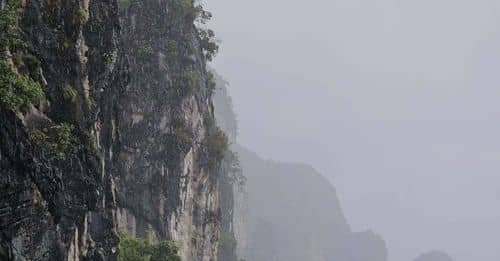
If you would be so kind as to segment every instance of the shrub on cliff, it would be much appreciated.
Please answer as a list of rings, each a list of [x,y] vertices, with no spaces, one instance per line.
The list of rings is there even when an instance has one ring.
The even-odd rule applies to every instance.
[[[210,170],[214,170],[217,169],[224,158],[225,157],[229,147],[229,142],[227,137],[223,130],[217,125],[215,119],[213,115],[206,115],[204,118],[204,124],[206,128],[207,132],[203,142],[203,144],[205,151],[206,162]]]
[[[131,237],[125,234],[120,234],[119,252],[118,261],[181,261],[179,254],[179,246],[176,242],[163,240],[156,244],[153,244],[148,241],[149,240]]]
[[[39,146],[48,152],[50,156],[58,160],[66,160],[68,153],[72,147],[76,142],[73,132],[74,130],[74,126],[66,123],[62,123],[54,126],[33,130],[30,136],[32,140]]]
[[[0,105],[1,105],[9,109],[17,109],[26,110],[32,104],[37,105],[44,99],[44,93],[39,83],[36,82],[28,76],[21,75],[15,72],[10,64],[4,60],[0,60]]]

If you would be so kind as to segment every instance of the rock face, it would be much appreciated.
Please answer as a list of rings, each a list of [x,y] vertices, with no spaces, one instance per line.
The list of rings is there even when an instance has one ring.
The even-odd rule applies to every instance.
[[[214,130],[210,78],[204,62],[211,54],[210,34],[195,27],[194,20],[207,15],[190,0],[98,1],[0,0],[1,18],[0,45],[1,75],[10,76],[0,79],[0,124],[0,260],[115,260],[117,255],[118,232],[126,232],[134,236],[181,241],[183,260],[216,260],[220,226],[218,168],[220,159],[212,157],[208,146]]]
[[[421,255],[414,260],[416,261],[453,261],[453,259],[447,254],[443,252],[437,251],[432,251]]]

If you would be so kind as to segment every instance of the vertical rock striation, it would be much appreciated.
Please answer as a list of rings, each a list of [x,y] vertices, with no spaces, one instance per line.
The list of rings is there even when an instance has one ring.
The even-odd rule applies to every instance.
[[[115,260],[118,253],[118,232],[126,232],[134,236],[147,237],[151,240],[166,239],[182,242],[181,255],[184,260],[216,260],[220,223],[218,181],[219,159],[211,156],[208,146],[215,128],[210,119],[214,116],[211,101],[212,84],[204,63],[214,49],[207,32],[195,27],[195,20],[209,15],[188,0],[148,0],[140,1],[84,0],[0,0],[0,26],[10,29],[0,31],[2,74],[0,85],[1,100],[0,107],[0,260]]]

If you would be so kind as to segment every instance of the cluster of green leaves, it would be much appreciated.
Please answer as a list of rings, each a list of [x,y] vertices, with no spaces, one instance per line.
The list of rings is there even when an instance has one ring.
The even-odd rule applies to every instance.
[[[68,84],[65,84],[63,88],[63,97],[67,100],[71,102],[76,102],[77,92],[74,87]]]
[[[66,123],[62,123],[47,127],[33,130],[30,136],[33,141],[38,145],[46,150],[50,155],[52,157],[58,160],[66,160],[69,152],[73,146],[76,142],[73,132],[74,130],[74,126],[70,124]]]
[[[119,252],[118,261],[181,261],[179,254],[179,250],[180,248],[177,242],[171,241],[161,241],[157,244],[151,244],[148,240],[131,237],[125,234],[120,234]]]
[[[182,15],[184,17],[189,20],[194,21],[198,16],[200,10],[200,6],[195,6],[195,1],[193,0],[172,0],[171,2],[172,6],[171,7],[175,13]]]
[[[109,64],[110,63],[114,62],[113,61],[113,54],[111,53],[105,53],[104,55],[103,53],[103,57],[102,55],[104,61]]]
[[[200,46],[206,59],[210,62],[215,56],[218,53],[219,47],[215,37],[215,32],[212,30],[207,28],[206,25],[212,18],[212,14],[204,9],[201,5],[196,6],[197,11],[196,16],[196,20],[198,25],[197,30],[200,41]]]
[[[20,29],[19,26],[19,17],[17,9],[19,5],[19,0],[7,0],[4,9],[0,11],[0,35],[1,33],[0,42],[0,47],[4,48],[15,47],[23,44],[23,43],[19,36]]]
[[[5,60],[0,60],[0,104],[4,107],[12,110],[19,109],[26,111],[31,104],[38,105],[45,98],[44,93],[39,83],[27,76],[22,75],[15,72],[10,64]]]
[[[200,41],[200,46],[206,59],[211,61],[217,53],[219,49],[219,47],[216,41],[214,31],[206,28],[206,25],[211,18],[212,18],[212,14],[204,9],[200,3],[197,3],[193,0],[173,0],[173,9],[182,14],[189,20],[193,22],[197,25],[197,30]]]
[[[215,56],[218,52],[219,48],[219,46],[216,41],[214,31],[210,29],[198,28],[198,33],[200,40],[200,45],[202,49],[203,53],[203,54],[208,61],[211,61]]]
[[[83,24],[87,22],[88,22],[89,18],[90,18],[89,13],[88,11],[83,9],[79,9],[77,14],[78,14],[79,21]]]
[[[34,80],[28,75],[24,75],[16,71],[6,58],[0,58],[0,106],[13,110],[20,109],[25,112],[31,104],[38,105],[45,97],[44,93],[39,83]],[[16,66],[24,65],[29,71],[36,71],[40,65],[39,61],[35,57],[28,55],[23,55],[22,49],[25,49],[25,44],[20,37],[19,18],[18,9],[20,2],[19,0],[7,0],[4,7],[0,12],[0,50],[8,49],[13,55],[13,61]]]
[[[214,170],[219,167],[226,154],[228,150],[229,146],[228,138],[224,132],[220,127],[216,126],[215,121],[213,115],[205,117],[205,125],[207,129],[207,133],[204,140],[204,145],[206,152],[207,162],[209,169]]]

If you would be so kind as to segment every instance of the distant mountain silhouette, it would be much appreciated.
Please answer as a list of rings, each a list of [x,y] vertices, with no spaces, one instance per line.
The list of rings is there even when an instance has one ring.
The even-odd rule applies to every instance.
[[[237,253],[239,258],[243,258],[247,261],[387,261],[387,252],[384,239],[370,231],[353,233],[342,211],[334,186],[324,177],[307,164],[285,163],[262,159],[255,153],[237,144],[237,134],[238,126],[230,95],[227,89],[228,84],[220,75],[215,75],[217,86],[214,99],[216,118],[219,124],[227,134],[233,150],[237,151],[242,171],[247,180],[243,190],[234,188],[234,210],[231,214],[233,220],[223,223],[223,227],[228,227],[228,232],[233,232],[237,240]],[[226,258],[220,260],[231,261],[234,259]]]
[[[352,233],[342,211],[335,189],[328,180],[318,173],[310,166],[304,164],[284,163],[260,159],[258,155],[242,147],[237,148],[244,174],[247,178],[246,188],[247,192],[248,215],[246,222],[246,236],[243,257],[249,261],[373,261],[387,261],[387,252],[384,240],[379,236],[370,231],[358,233]]]

